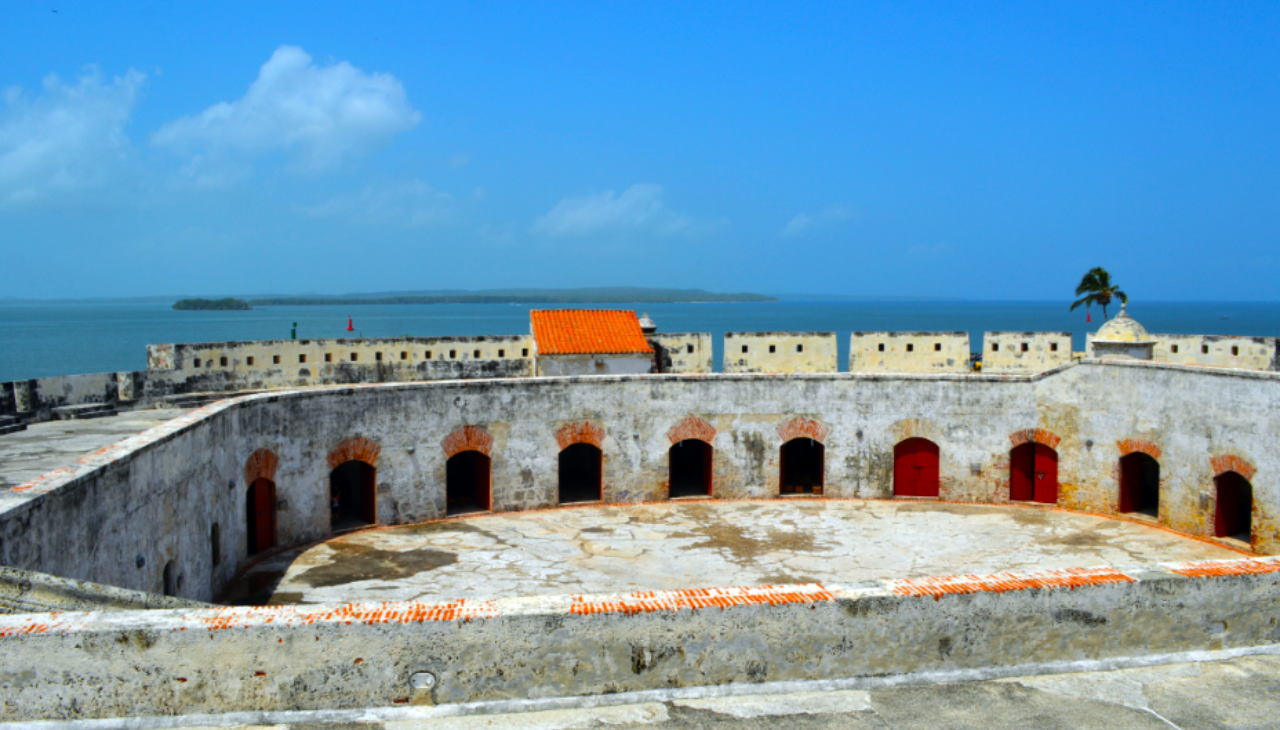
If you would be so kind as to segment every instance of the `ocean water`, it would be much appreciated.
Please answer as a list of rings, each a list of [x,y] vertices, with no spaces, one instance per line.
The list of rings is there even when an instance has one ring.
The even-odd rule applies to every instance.
[[[0,303],[0,382],[74,373],[144,370],[146,344],[289,338],[292,323],[297,322],[299,339],[345,337],[348,317],[353,318],[356,337],[516,334],[529,332],[529,305],[398,305],[261,307],[247,312],[173,311],[168,303],[125,301],[96,302]],[[712,332],[717,370],[721,367],[722,335],[727,331],[837,331],[840,370],[846,370],[850,331],[969,331],[973,350],[980,350],[982,331],[1071,331],[1077,350],[1083,350],[1085,333],[1102,325],[1101,311],[1095,309],[1090,324],[1083,309],[1070,312],[1065,302],[902,301],[785,301],[764,303],[607,305],[599,308],[633,309],[650,314],[662,332]],[[1280,303],[1195,303],[1153,302],[1132,304],[1130,314],[1153,333],[1280,335]]]

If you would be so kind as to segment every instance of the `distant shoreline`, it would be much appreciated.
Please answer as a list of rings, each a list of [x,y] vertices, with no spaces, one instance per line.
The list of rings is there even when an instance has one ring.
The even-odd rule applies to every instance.
[[[544,292],[534,291],[377,296],[293,297],[270,297],[251,299],[250,304],[257,306],[360,305],[484,304],[538,304],[553,305],[576,304],[632,304],[776,302],[778,298],[754,293],[729,293],[721,294],[697,290],[600,289],[596,290],[549,290]]]

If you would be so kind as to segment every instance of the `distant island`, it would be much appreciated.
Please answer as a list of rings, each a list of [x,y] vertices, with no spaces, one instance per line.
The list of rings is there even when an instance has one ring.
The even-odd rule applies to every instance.
[[[182,299],[173,304],[173,310],[237,311],[251,310],[253,308],[250,303],[240,299],[226,298],[214,300],[194,298],[196,299]]]
[[[332,296],[278,297],[252,299],[251,304],[261,306],[404,304],[616,304],[727,302],[768,302],[779,301],[774,297],[751,293],[714,293],[699,289],[668,289],[621,287],[605,288],[490,290],[473,292],[403,293],[384,295],[354,295]]]

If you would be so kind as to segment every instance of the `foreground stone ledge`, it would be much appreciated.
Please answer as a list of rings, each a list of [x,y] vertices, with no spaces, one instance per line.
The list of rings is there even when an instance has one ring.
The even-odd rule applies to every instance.
[[[262,711],[334,709],[570,696],[743,683],[864,677],[1239,648],[1280,643],[1280,558],[1176,564],[1136,569],[1106,567],[876,582],[855,586],[770,586],[633,593],[623,596],[520,597],[432,604],[409,603],[40,614],[0,616],[2,721]]]

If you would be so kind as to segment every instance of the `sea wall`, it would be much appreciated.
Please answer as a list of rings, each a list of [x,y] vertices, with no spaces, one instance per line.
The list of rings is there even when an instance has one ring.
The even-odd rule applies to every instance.
[[[1029,440],[1050,445],[1059,456],[1059,506],[1109,515],[1118,511],[1118,459],[1136,449],[1155,455],[1160,465],[1160,523],[1191,535],[1210,537],[1215,505],[1214,477],[1230,469],[1251,480],[1253,492],[1253,549],[1264,554],[1280,554],[1280,452],[1280,376],[1276,374],[1155,364],[1087,361],[1036,376],[828,374],[781,378],[765,375],[634,376],[456,381],[285,391],[220,401],[0,496],[0,564],[138,590],[162,592],[168,565],[180,596],[206,601],[215,596],[248,560],[246,506],[248,484],[260,477],[275,482],[277,545],[304,544],[330,535],[329,474],[334,465],[353,458],[375,465],[377,524],[415,523],[445,517],[446,460],[460,449],[482,450],[492,459],[492,509],[500,512],[552,507],[558,503],[557,460],[562,448],[585,441],[603,451],[603,494],[606,504],[668,499],[668,450],[678,441],[695,436],[712,444],[714,493],[719,499],[768,498],[779,494],[781,444],[796,437],[823,443],[824,495],[836,498],[885,498],[893,496],[893,446],[909,437],[929,438],[940,447],[941,499],[999,504],[1010,502],[1010,449]],[[213,554],[215,525],[221,552]]]
[[[1280,612],[1279,562],[1270,559],[1169,565],[1140,571],[1105,567],[994,576],[881,581],[849,587],[812,585],[646,592],[627,596],[530,597],[434,604],[401,603],[0,616],[0,645],[8,668],[0,677],[0,721],[372,707],[607,694],[678,687],[902,675],[921,672],[1023,667],[1038,672],[1047,664],[1259,646],[1280,642],[1275,616]]]

